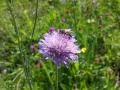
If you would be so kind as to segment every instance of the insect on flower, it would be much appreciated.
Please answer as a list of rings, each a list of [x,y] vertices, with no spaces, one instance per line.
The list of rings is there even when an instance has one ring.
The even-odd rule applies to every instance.
[[[61,34],[65,34],[69,36],[69,38],[72,37],[71,32],[72,32],[71,29],[59,29],[61,30],[57,29],[59,30]]]
[[[69,63],[70,63],[70,59],[71,59],[75,62],[77,62],[78,56],[75,54],[80,53],[79,46],[75,44],[76,42],[75,37],[74,39],[74,35],[73,37],[70,32],[71,32],[70,29],[58,29],[56,30],[55,30],[51,32],[44,34],[44,39],[40,40],[38,44],[40,45],[39,48],[39,52],[43,54],[44,56],[43,60],[48,59],[50,57],[52,57],[52,61],[55,62],[58,67],[60,67],[62,62],[63,63],[66,65],[67,68]]]

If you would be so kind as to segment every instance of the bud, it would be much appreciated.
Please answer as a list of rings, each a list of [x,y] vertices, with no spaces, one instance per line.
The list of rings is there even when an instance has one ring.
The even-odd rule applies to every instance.
[[[51,32],[55,30],[55,28],[53,26],[49,28],[49,32]]]
[[[101,29],[102,27],[102,25],[100,25],[99,24],[98,29]]]
[[[32,51],[35,50],[35,45],[31,45],[30,48]]]
[[[64,16],[61,20],[63,23],[65,20]]]

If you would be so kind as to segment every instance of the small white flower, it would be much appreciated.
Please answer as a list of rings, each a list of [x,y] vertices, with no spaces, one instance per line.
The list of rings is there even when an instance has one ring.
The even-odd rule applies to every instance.
[[[94,23],[96,21],[93,19],[88,19],[87,22],[90,23]]]

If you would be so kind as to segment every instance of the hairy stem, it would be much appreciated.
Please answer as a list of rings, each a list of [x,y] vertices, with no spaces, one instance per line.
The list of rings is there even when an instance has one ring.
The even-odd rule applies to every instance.
[[[32,33],[30,39],[31,39],[30,44],[32,44],[32,40],[34,35],[35,28],[37,19],[38,7],[38,0],[37,0],[36,5],[36,11],[35,16],[33,30],[32,28]]]
[[[25,52],[22,51],[22,49],[21,45],[19,32],[17,26],[15,16],[14,16],[12,8],[10,2],[9,4],[9,0],[6,0],[7,6],[10,12],[12,19],[12,23],[13,25],[17,36],[18,42],[20,53],[20,55],[23,61],[24,70],[26,78],[28,82],[30,90],[34,90],[31,88],[33,87],[31,83],[31,77],[30,73],[29,60],[27,59],[26,58]]]

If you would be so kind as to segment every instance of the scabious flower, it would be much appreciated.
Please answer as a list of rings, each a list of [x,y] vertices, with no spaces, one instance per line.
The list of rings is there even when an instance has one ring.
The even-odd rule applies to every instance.
[[[40,67],[41,66],[41,62],[39,61],[38,60],[37,67]]]
[[[55,31],[44,34],[44,39],[39,41],[38,45],[39,44],[40,45],[39,48],[39,52],[43,54],[44,56],[43,60],[47,59],[51,56],[52,57],[52,61],[55,62],[58,67],[62,66],[61,65],[61,63],[63,63],[67,66],[65,67],[68,67],[68,65],[70,62],[70,58],[75,62],[77,62],[78,56],[77,57],[76,53],[80,53],[80,50],[78,49],[78,45],[75,44],[76,41],[74,37],[67,32],[66,32],[63,30],[57,30],[59,31]]]
[[[35,45],[31,45],[30,48],[31,50],[35,50],[36,46],[35,48]]]
[[[62,22],[65,22],[65,18],[63,16],[61,19]]]

